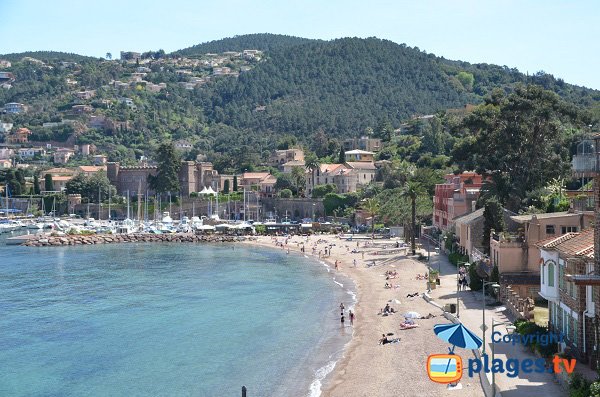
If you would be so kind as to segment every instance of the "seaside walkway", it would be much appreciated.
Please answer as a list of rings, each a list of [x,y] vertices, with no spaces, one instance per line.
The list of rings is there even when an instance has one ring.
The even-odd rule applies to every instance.
[[[554,397],[568,396],[568,392],[559,385],[553,374],[545,373],[520,373],[515,377],[508,377],[506,373],[499,373],[495,375],[497,388],[503,397],[537,396]],[[456,304],[456,267],[450,263],[445,255],[431,252],[430,266],[435,270],[440,269],[440,285],[429,293],[432,299],[442,307],[447,304]],[[467,328],[482,338],[483,332],[481,328],[483,304],[481,291],[474,291],[466,290],[460,292],[460,300],[459,319]],[[521,362],[525,359],[537,359],[538,357],[527,351],[523,346],[504,343],[498,343],[495,347],[495,357],[502,359],[505,363],[508,358],[517,359]],[[496,312],[497,307],[486,306],[485,319],[488,328],[486,332],[486,353],[491,356],[492,318],[497,322],[512,322],[501,312]],[[506,326],[495,326],[495,330],[505,335],[507,332]],[[468,376],[468,371],[464,372],[463,379]],[[491,372],[487,376],[491,384]],[[493,303],[489,296],[487,304]],[[463,364],[468,366],[468,360]]]

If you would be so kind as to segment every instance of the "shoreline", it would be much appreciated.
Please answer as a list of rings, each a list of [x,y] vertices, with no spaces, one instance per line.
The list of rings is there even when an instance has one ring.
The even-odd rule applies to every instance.
[[[355,307],[358,303],[358,295],[356,283],[354,279],[348,275],[343,273],[338,273],[340,277],[336,277],[335,264],[331,257],[321,257],[311,252],[301,252],[300,245],[304,243],[297,241],[300,240],[305,241],[306,237],[298,236],[290,237],[288,246],[283,248],[274,245],[275,241],[283,241],[287,238],[280,236],[252,236],[242,241],[242,243],[250,246],[282,251],[289,250],[289,254],[299,255],[311,260],[326,267],[333,283],[344,290],[345,294],[349,296],[351,303],[349,305],[345,301],[346,310],[355,310]],[[344,358],[354,338],[355,331],[352,326],[346,324],[346,327],[352,327],[352,333],[348,341],[344,342],[342,349],[331,353],[330,357],[317,365],[314,370],[308,389],[303,391],[307,397],[316,397],[323,396],[323,391],[339,364]],[[337,239],[336,235],[312,235],[309,240],[311,243],[324,236]],[[346,283],[351,283],[350,288]],[[349,319],[345,320],[349,323]]]
[[[445,385],[434,383],[427,377],[426,366],[427,357],[431,354],[446,353],[448,345],[436,337],[432,330],[435,324],[448,322],[442,315],[442,311],[426,302],[421,296],[409,298],[405,295],[417,292],[421,295],[425,290],[425,281],[416,280],[415,275],[427,272],[427,265],[404,255],[396,254],[375,255],[376,247],[363,247],[372,240],[360,240],[357,247],[357,241],[342,240],[335,235],[311,235],[308,240],[304,254],[328,265],[331,272],[338,273],[354,283],[355,301],[354,310],[356,317],[351,340],[345,345],[341,356],[334,364],[330,373],[313,381],[309,396],[334,397],[364,396],[393,397],[400,395],[407,396],[455,396],[457,391],[448,390]],[[418,329],[400,330],[399,324],[404,320],[401,314],[408,311],[418,311],[422,316],[432,312],[436,317],[432,319],[417,319]],[[461,396],[482,396],[483,392],[476,378],[463,378]],[[277,248],[272,236],[261,236],[244,241],[245,244]],[[377,342],[381,335],[392,331],[395,337],[400,337],[400,343],[380,346]],[[289,238],[287,249],[291,252],[300,252],[300,241],[306,241],[306,237],[295,236]],[[385,289],[384,273],[388,270],[398,271],[398,278],[390,280],[397,288]],[[400,313],[385,317],[377,315],[379,311],[387,302]],[[317,252],[332,244],[331,256],[321,257],[312,254],[312,246],[317,243]],[[376,240],[375,244],[393,244],[397,240]],[[448,293],[453,293],[453,285],[439,287],[446,288]],[[339,270],[335,270],[335,260],[341,263]],[[332,365],[327,361],[320,370]],[[376,266],[366,267],[373,261],[377,262]],[[285,237],[277,237],[278,241],[285,241]],[[356,248],[360,253],[351,253]],[[357,267],[352,266],[356,259]]]
[[[190,233],[162,234],[141,233],[123,234],[91,234],[87,235],[77,234],[54,235],[53,234],[41,234],[26,234],[14,236],[16,243],[12,245],[32,247],[70,246],[79,245],[112,244],[121,243],[138,243],[164,242],[187,243],[198,243],[202,242],[211,243],[220,243],[239,242],[247,239],[246,236],[212,235],[198,235]]]

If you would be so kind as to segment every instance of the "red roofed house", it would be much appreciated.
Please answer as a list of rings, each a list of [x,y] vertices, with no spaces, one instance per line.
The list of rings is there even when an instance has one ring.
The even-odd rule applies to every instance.
[[[274,176],[267,172],[246,172],[241,175],[239,184],[241,188],[257,191],[264,197],[272,197],[274,194],[274,187],[277,180]]]
[[[29,129],[25,128],[19,128],[19,129],[12,133],[6,137],[6,142],[9,144],[19,144],[28,143],[28,138],[31,133],[32,133]]]

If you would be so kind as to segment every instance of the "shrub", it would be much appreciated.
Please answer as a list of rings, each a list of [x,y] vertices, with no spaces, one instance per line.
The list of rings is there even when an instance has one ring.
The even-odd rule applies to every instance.
[[[590,397],[590,389],[591,383],[586,379],[579,373],[573,373],[569,379],[569,397]]]

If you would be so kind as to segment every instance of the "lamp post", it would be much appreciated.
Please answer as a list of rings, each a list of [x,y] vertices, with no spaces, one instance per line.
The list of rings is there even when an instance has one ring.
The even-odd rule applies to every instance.
[[[517,328],[512,324],[514,323],[506,322],[501,322],[497,321],[496,322],[494,318],[492,318],[492,326],[491,328],[492,332],[492,336],[494,332],[494,328],[497,326],[506,325],[507,332],[510,333],[515,332],[513,331]],[[491,384],[492,388],[492,395],[495,396],[496,394],[495,375],[495,371],[492,371],[492,380]],[[491,359],[492,365],[495,355],[495,345],[496,344],[492,343],[492,355]]]
[[[482,355],[486,355],[486,333],[485,314],[485,289],[486,285],[489,285],[493,287],[491,288],[498,288],[501,286],[495,282],[482,280],[483,286],[483,322],[482,328],[483,334],[483,346]]]
[[[456,292],[457,297],[456,312],[456,317],[459,318],[459,311],[460,313],[459,306],[459,296],[460,286],[459,276],[460,266],[462,265],[466,265],[467,270],[469,268],[470,264],[469,262],[457,262],[457,274],[456,272],[457,280],[457,294]]]

